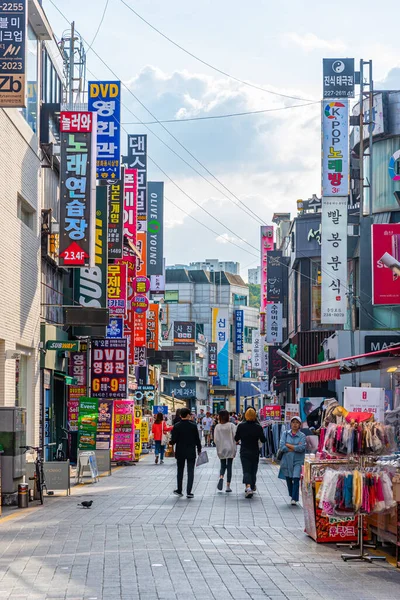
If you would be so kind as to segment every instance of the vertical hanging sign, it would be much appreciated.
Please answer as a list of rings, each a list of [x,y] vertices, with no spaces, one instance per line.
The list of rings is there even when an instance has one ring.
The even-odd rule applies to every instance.
[[[322,102],[322,193],[323,197],[334,196],[334,197],[347,196],[349,192],[349,101],[344,99],[340,101]]]
[[[0,2],[0,9],[0,98],[0,107],[26,107],[26,39],[27,19],[26,0],[20,0],[17,2]]]
[[[96,122],[95,114],[88,112],[62,112],[60,120],[61,142],[60,211],[59,257],[61,266],[68,267],[81,267],[85,265],[89,265],[89,261],[94,261],[94,237],[91,230],[91,223],[94,218],[93,211],[95,199],[95,171],[93,166],[95,158]]]
[[[130,169],[137,169],[138,175],[137,215],[138,223],[138,230],[146,231],[147,207],[147,135],[139,134],[138,135],[128,134],[128,165]]]
[[[273,226],[262,226],[261,229],[261,293],[260,300],[261,304],[260,309],[261,313],[265,313],[267,304],[267,289],[268,281],[267,283],[268,275],[267,277],[268,263],[268,253],[274,249],[273,232]]]
[[[119,180],[113,181],[110,186],[108,225],[108,255],[110,259],[118,259],[123,257],[123,222],[124,208],[123,204],[124,196],[124,188],[123,177]]]
[[[243,344],[244,338],[244,310],[235,310],[234,315],[235,339],[235,354],[239,354],[244,352],[244,348]]]
[[[347,300],[346,296],[347,274],[347,226],[348,216],[347,209],[348,201],[347,196],[340,198],[323,198],[322,209],[322,234],[321,257],[322,282],[321,289],[321,323],[328,324],[345,324],[347,319]]]
[[[229,383],[229,312],[227,308],[216,308],[212,308],[212,341],[217,344],[217,349],[218,353],[217,357],[218,375],[213,378],[213,385],[220,385],[227,386]]]
[[[282,335],[283,312],[281,303],[271,303],[267,305],[267,326],[266,343],[279,344],[283,342]]]
[[[106,180],[116,180],[120,179],[120,132],[121,110],[121,83],[118,81],[114,82],[104,81],[99,82],[89,82],[88,103],[88,110],[97,114],[97,151],[96,174],[97,179]]]
[[[164,182],[148,182],[148,209],[147,232],[147,275],[151,280],[151,292],[159,292],[159,286],[157,286],[157,276],[163,276],[163,224],[164,218],[163,214],[164,210]]]

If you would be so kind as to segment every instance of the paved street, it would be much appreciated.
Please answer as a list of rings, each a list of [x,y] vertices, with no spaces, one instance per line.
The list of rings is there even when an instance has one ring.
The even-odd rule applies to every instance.
[[[261,463],[257,494],[251,501],[243,498],[238,459],[235,468],[234,494],[216,493],[217,465],[215,450],[210,450],[210,464],[197,469],[193,501],[171,495],[175,482],[175,460],[166,458],[166,465],[154,465],[152,456],[143,458],[138,466],[117,469],[110,478],[102,478],[98,484],[77,487],[70,498],[47,498],[45,507],[31,510],[24,517],[0,519],[0,599],[25,600],[138,600],[207,600],[316,599],[343,600],[398,599],[400,594],[400,573],[387,564],[344,563],[335,549],[317,545],[303,533],[302,508],[288,506],[284,484],[276,479],[276,467]],[[78,509],[77,502],[91,498],[95,500],[91,510]]]

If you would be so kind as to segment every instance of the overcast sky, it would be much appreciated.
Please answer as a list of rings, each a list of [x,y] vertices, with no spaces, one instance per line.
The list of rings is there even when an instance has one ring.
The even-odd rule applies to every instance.
[[[150,131],[136,122],[154,120],[125,88],[123,92],[123,123],[128,133],[148,133],[148,154],[182,190],[177,187],[149,162],[149,180],[164,180],[166,197],[214,231],[209,231],[166,201],[166,229],[165,254],[168,264],[215,258],[240,261],[243,276],[247,276],[247,269],[258,265],[259,222],[235,206],[235,195],[268,224],[274,212],[283,211],[295,214],[296,200],[320,193],[320,112],[318,104],[292,107],[321,99],[322,57],[353,57],[374,60],[374,80],[388,88],[398,88],[400,83],[397,19],[386,19],[384,28],[376,14],[376,2],[337,0],[333,8],[315,0],[288,0],[278,3],[268,0],[253,0],[245,4],[238,0],[124,0],[149,22],[193,54],[221,70],[254,85],[304,100],[283,98],[245,85],[223,76],[178,49],[135,16],[120,0],[109,0],[106,17],[92,48],[159,120],[208,116],[269,109],[285,109],[273,112],[222,119],[168,124],[164,126],[212,173],[208,173],[159,125],[149,125]],[[91,42],[99,25],[107,0],[53,0],[68,19],[73,20],[85,41]],[[87,61],[89,79],[116,79],[90,50]],[[42,1],[57,38],[69,27],[49,0]],[[153,132],[217,187],[211,186],[156,138]],[[385,15],[397,15],[397,3],[391,0],[385,6]],[[219,223],[192,202],[188,195],[217,218]],[[229,189],[224,189],[213,175]]]

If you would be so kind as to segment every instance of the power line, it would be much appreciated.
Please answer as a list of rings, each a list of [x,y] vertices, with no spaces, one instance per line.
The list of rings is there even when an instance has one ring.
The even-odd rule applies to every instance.
[[[253,216],[258,220],[259,224],[264,224],[265,220],[262,218],[241,200],[200,161],[198,160],[196,156],[181,143],[179,139],[170,132],[157,118],[135,94],[130,89],[122,80],[121,84],[128,92],[157,122],[207,173],[216,181],[247,210],[246,214],[252,213]],[[232,202],[234,201],[218,188],[217,188],[192,166],[188,163],[161,138],[156,134],[141,120],[129,109],[125,106],[130,113],[156,137],[171,151],[211,185]],[[120,79],[113,69],[108,65],[93,48],[92,51],[105,67],[119,80]],[[52,0],[49,0],[50,2],[67,22],[69,23],[68,19]],[[82,41],[86,41],[85,40],[81,34]],[[236,207],[239,204],[234,203]]]
[[[212,229],[204,223],[183,209],[171,200],[168,197],[164,196],[167,201],[174,206],[179,210],[192,219],[208,230],[219,237],[222,237],[222,234],[220,234]],[[258,258],[258,256],[235,243],[228,239],[227,240],[225,240],[237,247],[241,250],[246,252],[249,254]],[[249,264],[254,264],[254,260],[253,262]]]
[[[89,53],[96,40],[101,28],[104,21],[107,10],[109,3],[110,0],[106,0],[106,1],[103,13],[99,24],[95,34],[91,42],[87,51],[86,50],[86,55]]]
[[[199,62],[219,73],[233,80],[242,84],[253,88],[276,96],[308,102],[313,102],[312,100],[280,93],[252,84],[234,76],[214,66],[195,55],[173,40],[154,26],[136,11],[124,0],[120,0],[127,8],[141,20],[165,39],[178,48]]]
[[[208,116],[196,117],[177,119],[170,119],[157,121],[141,122],[124,122],[123,125],[153,125],[161,123],[178,123],[198,121],[224,119],[234,117],[262,114],[270,112],[273,112],[309,106],[317,104],[320,104],[320,100],[316,102],[311,102],[304,104],[268,109],[259,110],[255,111],[248,111],[237,113],[233,113],[222,115],[212,115]]]

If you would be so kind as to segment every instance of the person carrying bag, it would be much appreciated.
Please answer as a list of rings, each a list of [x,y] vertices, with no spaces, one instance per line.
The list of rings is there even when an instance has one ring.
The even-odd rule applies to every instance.
[[[306,447],[306,436],[300,431],[301,423],[299,417],[293,417],[290,422],[291,430],[282,432],[277,460],[281,454],[281,463],[278,478],[286,480],[289,496],[291,499],[291,505],[296,505],[299,500],[299,486],[300,482],[301,468],[304,462]]]

